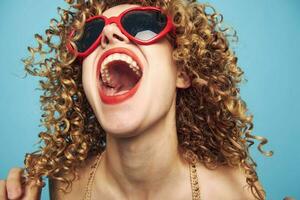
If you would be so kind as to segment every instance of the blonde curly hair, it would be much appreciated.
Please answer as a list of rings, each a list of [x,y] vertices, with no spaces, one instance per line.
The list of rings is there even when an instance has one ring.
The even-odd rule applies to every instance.
[[[43,92],[40,99],[42,112],[41,125],[46,129],[39,134],[42,144],[39,150],[26,155],[25,162],[25,174],[28,180],[36,180],[38,185],[44,185],[41,177],[45,176],[66,183],[66,188],[70,187],[76,176],[76,169],[91,156],[104,152],[106,144],[106,135],[96,118],[84,94],[81,77],[81,66],[75,56],[67,50],[68,35],[73,28],[79,32],[75,39],[80,38],[85,21],[89,17],[93,15],[99,15],[108,8],[124,3],[137,4],[144,6],[156,6],[161,8],[172,17],[176,30],[174,41],[173,57],[178,68],[182,68],[191,79],[191,87],[177,90],[176,109],[176,122],[179,144],[186,158],[192,162],[196,159],[208,168],[213,169],[220,166],[241,167],[245,170],[246,180],[254,196],[258,199],[265,199],[265,192],[257,187],[258,177],[255,170],[256,164],[250,156],[249,147],[254,144],[254,139],[259,140],[258,150],[269,157],[273,153],[262,151],[262,147],[268,140],[262,137],[251,135],[253,115],[248,115],[245,101],[240,98],[238,85],[242,80],[243,71],[237,64],[237,58],[234,53],[229,47],[230,43],[229,38],[237,38],[235,31],[230,32],[231,29],[222,27],[223,16],[215,11],[211,5],[198,3],[194,0],[173,0],[169,1],[147,0],[65,0],[70,6],[67,10],[58,8],[60,20],[52,19],[49,27],[45,32],[47,36],[35,35],[38,46],[28,48],[31,56],[24,60],[26,72],[32,75],[41,77],[40,86]],[[72,179],[65,179],[66,174],[74,175]]]

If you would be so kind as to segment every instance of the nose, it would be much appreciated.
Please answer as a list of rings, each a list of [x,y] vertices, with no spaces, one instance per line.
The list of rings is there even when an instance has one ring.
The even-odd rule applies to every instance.
[[[101,45],[101,46],[104,50],[108,45],[113,45],[119,43],[128,43],[130,42],[128,38],[122,33],[115,23],[113,23],[105,26],[102,32]]]

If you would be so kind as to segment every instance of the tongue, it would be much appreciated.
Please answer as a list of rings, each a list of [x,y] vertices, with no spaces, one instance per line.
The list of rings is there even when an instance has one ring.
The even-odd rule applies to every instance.
[[[129,66],[126,62],[120,61],[115,61],[111,63],[110,64],[109,71],[111,79],[111,80],[116,91],[116,92],[125,91],[129,90],[135,86],[139,79],[138,75],[135,74],[135,73]]]

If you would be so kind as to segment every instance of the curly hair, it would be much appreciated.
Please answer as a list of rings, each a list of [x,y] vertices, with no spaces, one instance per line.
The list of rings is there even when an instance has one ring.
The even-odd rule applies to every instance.
[[[43,185],[42,177],[46,176],[65,183],[67,188],[71,187],[72,183],[76,176],[76,169],[91,156],[104,152],[106,144],[106,135],[96,118],[84,94],[81,77],[81,65],[73,54],[67,50],[68,35],[72,29],[76,30],[77,35],[71,43],[80,38],[85,21],[89,17],[93,15],[99,15],[107,9],[123,3],[138,4],[145,6],[155,6],[160,7],[172,17],[176,30],[173,58],[178,68],[183,69],[191,79],[191,87],[184,89],[177,89],[176,106],[176,124],[179,144],[186,158],[192,162],[196,160],[204,164],[207,168],[212,169],[222,166],[241,167],[245,170],[246,181],[256,199],[265,199],[265,192],[257,187],[258,177],[255,169],[256,165],[249,152],[249,147],[254,144],[254,139],[261,141],[257,147],[264,155],[271,156],[273,151],[268,152],[262,151],[262,146],[268,142],[266,138],[250,134],[253,128],[253,115],[247,114],[246,103],[240,98],[238,85],[242,80],[243,71],[237,64],[237,58],[230,48],[230,38],[237,38],[235,31],[230,33],[230,28],[222,28],[223,16],[215,11],[211,5],[198,3],[194,0],[173,0],[169,1],[147,0],[65,0],[69,5],[68,9],[58,8],[60,19],[52,19],[44,37],[38,34],[34,35],[38,43],[38,47],[28,47],[31,56],[23,60],[26,72],[32,75],[41,77],[40,86],[43,92],[40,98],[42,111],[41,124],[46,130],[40,132],[39,137],[42,144],[38,151],[27,154],[25,160],[25,169],[27,180],[36,180],[38,185]],[[64,178],[66,174],[71,174],[73,178],[69,179]]]

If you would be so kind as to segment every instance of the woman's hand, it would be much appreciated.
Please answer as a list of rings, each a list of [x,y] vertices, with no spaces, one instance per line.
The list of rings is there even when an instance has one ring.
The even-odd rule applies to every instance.
[[[41,188],[34,185],[34,183],[24,184],[22,184],[22,179],[23,169],[19,168],[12,168],[9,172],[7,179],[8,180],[0,180],[0,200],[40,200]]]

